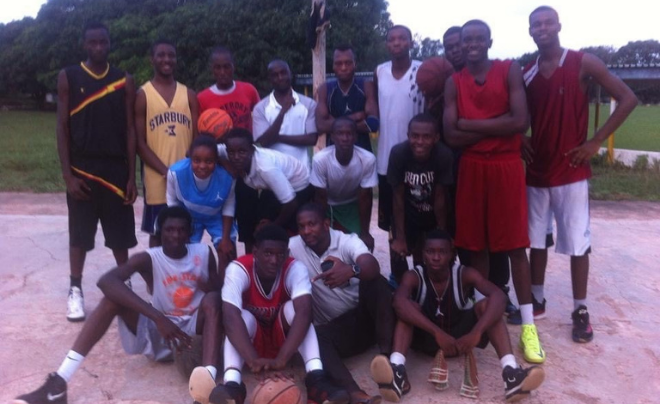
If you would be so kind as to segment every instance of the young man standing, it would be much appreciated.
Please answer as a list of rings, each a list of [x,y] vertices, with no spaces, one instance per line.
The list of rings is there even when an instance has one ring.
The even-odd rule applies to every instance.
[[[354,50],[349,46],[340,46],[333,51],[333,70],[337,80],[325,82],[318,89],[318,103],[316,111],[316,122],[319,132],[328,134],[332,133],[332,126],[335,120],[340,117],[346,117],[356,123],[358,135],[356,145],[368,151],[372,152],[370,133],[378,130],[373,120],[378,114],[373,81],[368,81],[355,77],[356,65]],[[329,136],[326,143],[328,146],[333,144],[333,139]],[[370,118],[369,122],[375,127],[370,127],[366,118]]]
[[[471,264],[487,279],[489,274],[488,251],[506,252],[510,259],[515,290],[521,306],[522,328],[520,343],[526,361],[542,364],[545,360],[534,322],[530,284],[531,280],[529,266],[525,249],[530,245],[527,230],[527,205],[524,180],[524,169],[520,156],[521,138],[528,126],[527,107],[521,69],[514,61],[489,60],[488,51],[492,44],[490,29],[482,20],[470,20],[462,26],[461,39],[466,66],[446,82],[444,122],[446,140],[452,147],[463,147],[459,170],[456,204],[456,245],[471,252]]]
[[[158,239],[155,235],[154,224],[160,210],[167,206],[166,199],[166,179],[169,166],[184,158],[196,133],[198,114],[198,106],[195,93],[182,84],[175,81],[174,76],[177,61],[175,45],[167,41],[161,40],[154,43],[151,48],[151,61],[154,71],[154,77],[142,86],[137,93],[135,105],[135,118],[137,137],[137,150],[143,163],[144,201],[145,205],[143,213],[142,230],[150,235],[149,246],[157,246]]]
[[[461,40],[461,27],[457,26],[451,26],[443,35],[443,44],[445,57],[452,65],[455,71],[458,72],[465,66],[465,62],[462,51]]]
[[[381,354],[390,355],[395,318],[392,308],[392,293],[386,281],[380,274],[380,266],[365,244],[355,235],[331,229],[322,206],[315,203],[308,203],[298,210],[297,218],[299,235],[290,239],[291,256],[305,265],[312,280],[313,322],[318,336],[322,361],[329,376],[349,392],[352,404],[374,404],[380,402],[380,396],[370,397],[355,381],[342,359],[360,354],[376,343]]]
[[[393,236],[390,250],[399,256],[391,261],[391,271],[394,281],[398,284],[407,269],[406,257],[412,254],[414,266],[422,263],[423,233],[436,228],[445,229],[447,221],[447,187],[453,184],[453,159],[452,152],[440,142],[436,118],[428,114],[418,114],[410,120],[408,128],[408,140],[396,145],[391,151],[388,169],[388,180],[393,190],[393,212],[394,224],[392,232]]]
[[[253,112],[253,130],[254,140],[264,146],[295,157],[302,162],[309,168],[310,164],[308,149],[316,144],[318,135],[315,120],[316,101],[294,91],[291,84],[291,72],[289,66],[285,61],[277,59],[270,62],[268,66],[268,78],[274,90],[258,103]]]
[[[355,122],[347,117],[339,117],[333,121],[331,133],[332,145],[316,153],[313,158],[310,182],[315,188],[315,200],[323,206],[329,208],[331,223],[331,228],[357,234],[372,252],[374,247],[374,240],[369,230],[373,203],[373,189],[378,183],[376,168],[376,156],[362,148],[356,147],[357,133],[357,126]]]
[[[225,281],[222,291],[223,322],[226,327],[227,335],[224,345],[224,383],[213,390],[209,399],[212,404],[243,404],[247,390],[240,374],[245,363],[253,373],[282,370],[298,350],[305,364],[308,402],[318,404],[348,404],[348,394],[330,383],[323,370],[316,333],[311,325],[312,315],[311,285],[305,265],[288,256],[289,237],[283,228],[271,224],[262,227],[256,234],[254,253],[240,257],[227,267]]]
[[[136,145],[134,127],[134,116],[135,86],[131,75],[109,65],[110,38],[107,27],[99,23],[91,23],[83,29],[83,47],[88,56],[85,61],[61,70],[58,76],[57,144],[63,178],[66,183],[69,231],[70,284],[67,313],[67,321],[81,321],[85,319],[82,285],[82,275],[87,252],[93,249],[96,230],[100,219],[106,241],[105,245],[111,249],[118,266],[128,261],[128,249],[136,245],[134,216],[132,205],[137,195],[135,184],[135,163]]]
[[[12,404],[67,404],[67,384],[91,350],[107,331],[116,316],[123,349],[129,354],[142,354],[155,361],[172,361],[172,346],[191,346],[191,336],[203,335],[202,367],[196,368],[191,376],[193,398],[207,397],[215,385],[216,369],[222,335],[220,286],[221,282],[217,275],[216,262],[209,246],[201,244],[187,244],[192,227],[192,218],[183,207],[165,207],[158,218],[158,234],[162,246],[149,249],[133,256],[127,261],[103,275],[97,284],[105,296],[85,324],[57,372],[49,374],[46,383],[36,391],[16,398]],[[151,305],[145,301],[123,283],[135,273],[139,273],[153,292]]]
[[[531,118],[532,139],[525,139],[524,155],[527,161],[527,194],[529,206],[529,235],[531,243],[530,259],[535,311],[545,311],[544,282],[547,259],[547,247],[544,242],[547,224],[554,214],[557,225],[557,252],[571,256],[571,273],[574,303],[572,339],[576,342],[589,342],[594,337],[587,309],[587,286],[591,245],[589,218],[588,180],[591,176],[589,159],[598,152],[600,146],[625,120],[638,103],[634,93],[621,80],[610,73],[602,61],[593,55],[562,48],[558,37],[561,27],[557,12],[549,7],[543,6],[534,10],[529,17],[529,32],[539,50],[539,57],[525,68],[524,77]],[[587,140],[589,109],[588,87],[593,83],[598,84],[617,101],[618,107],[591,139]]]

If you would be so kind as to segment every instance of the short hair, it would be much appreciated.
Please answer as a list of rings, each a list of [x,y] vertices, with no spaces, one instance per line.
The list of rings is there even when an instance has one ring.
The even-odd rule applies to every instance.
[[[169,40],[164,38],[160,38],[153,42],[150,48],[149,52],[150,56],[154,56],[156,48],[160,45],[168,45],[175,49],[175,53],[176,51],[176,46],[173,42]]]
[[[219,158],[218,157],[217,145],[215,139],[212,135],[208,133],[202,132],[193,140],[190,146],[188,156],[192,157],[193,152],[196,148],[201,147],[206,147],[212,150],[215,159]]]
[[[157,217],[155,231],[155,236],[160,239],[161,235],[161,231],[163,227],[166,220],[171,218],[175,218],[182,219],[186,220],[188,224],[189,230],[192,231],[192,218],[189,212],[184,207],[180,206],[165,206],[159,213]]]
[[[408,34],[410,40],[412,43],[413,37],[412,31],[406,26],[402,25],[394,25],[388,29],[386,33],[386,40],[392,30],[397,29],[401,29],[405,30]]]
[[[429,240],[447,240],[448,242],[452,243],[452,238],[450,234],[446,231],[441,229],[435,229],[430,231],[425,234],[425,243]]]
[[[247,141],[249,145],[254,145],[254,139],[252,134],[249,130],[242,128],[235,127],[229,130],[222,138],[222,142],[226,143],[227,140],[232,139],[243,139]]]
[[[83,29],[83,40],[84,40],[88,31],[94,30],[98,30],[100,29],[105,30],[109,37],[109,31],[108,27],[104,24],[100,22],[96,21],[93,21],[86,24]]]
[[[408,131],[410,131],[413,123],[429,123],[433,125],[434,129],[436,132],[439,130],[438,123],[437,119],[434,116],[427,112],[423,112],[416,115],[409,121],[408,127]]]
[[[470,20],[463,24],[461,28],[461,30],[468,26],[475,25],[480,25],[486,28],[488,35],[489,38],[491,38],[491,30],[487,23],[482,20],[476,19],[472,19],[474,20]]]
[[[355,51],[353,47],[351,45],[347,44],[340,44],[334,48],[333,53],[336,51],[345,52],[350,51],[352,54],[354,59],[356,58]]]
[[[255,240],[255,245],[258,246],[264,241],[277,241],[285,243],[288,247],[289,240],[289,236],[284,228],[278,225],[274,224],[267,224],[262,227],[256,232],[254,236]]]
[[[443,41],[449,36],[456,34],[461,34],[462,28],[459,26],[453,26],[449,28],[448,28],[443,35]]]
[[[343,123],[347,123],[351,126],[352,130],[356,132],[357,130],[357,126],[355,122],[351,119],[346,116],[342,116],[335,119],[331,127],[331,132],[334,132],[339,124]]]
[[[327,212],[325,208],[320,204],[316,202],[307,202],[300,207],[297,211],[296,216],[297,216],[304,212],[310,212],[315,213],[322,219],[327,219]]]
[[[217,46],[211,49],[210,58],[214,58],[212,57],[216,55],[224,54],[228,55],[232,63],[234,62],[232,52],[227,48],[223,46]]]
[[[270,70],[274,64],[283,64],[289,71],[290,72],[291,71],[290,67],[288,63],[282,59],[277,58],[270,61],[267,66],[267,70]]]
[[[545,11],[550,11],[554,13],[557,17],[558,20],[558,12],[553,8],[549,6],[543,5],[538,7],[531,12],[529,16],[529,21],[531,24],[531,18],[534,14]]]

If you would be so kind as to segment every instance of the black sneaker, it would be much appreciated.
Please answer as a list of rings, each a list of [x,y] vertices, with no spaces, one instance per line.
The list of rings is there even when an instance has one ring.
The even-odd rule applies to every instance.
[[[533,314],[534,320],[538,320],[542,319],[546,317],[546,304],[547,300],[544,298],[542,303],[539,303],[532,295]],[[508,324],[521,325],[522,321],[521,313],[519,309],[515,309],[515,311],[508,314]],[[508,311],[508,304],[507,309]]]
[[[593,337],[593,331],[590,322],[589,318],[589,314],[586,306],[580,305],[571,315],[573,324],[572,335],[573,341],[579,343],[586,343],[592,341]]]
[[[45,383],[38,389],[33,392],[20,396],[13,400],[12,404],[67,404],[67,385],[65,380],[55,372],[49,374]]]
[[[507,402],[513,402],[518,401],[529,396],[530,392],[540,386],[544,380],[545,374],[543,369],[538,366],[532,366],[526,369],[521,367],[513,368],[510,366],[506,366],[502,373],[502,377],[505,383],[505,398]]]
[[[307,392],[308,403],[325,404],[348,404],[350,401],[350,397],[347,391],[332,384],[325,374],[324,370],[315,370],[308,373],[305,378],[305,384]]]
[[[228,382],[223,385],[217,385],[212,391],[209,397],[209,404],[243,404],[246,397],[246,387],[244,383],[239,384],[235,382]]]
[[[387,401],[394,402],[399,402],[402,396],[410,392],[411,388],[404,365],[397,365],[391,364],[386,356],[382,355],[378,355],[372,360],[370,368],[373,380],[378,384],[381,396]]]

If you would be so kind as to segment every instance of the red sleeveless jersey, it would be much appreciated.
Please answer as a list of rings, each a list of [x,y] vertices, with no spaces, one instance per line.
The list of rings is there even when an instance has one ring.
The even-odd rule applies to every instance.
[[[493,60],[483,84],[478,84],[466,67],[452,76],[457,90],[457,107],[459,119],[490,119],[510,112],[509,99],[508,76],[512,61]],[[521,133],[512,136],[502,137],[488,137],[464,149],[465,156],[471,153],[482,154],[508,153],[512,152],[519,153],[521,144]]]
[[[289,268],[294,260],[291,256],[285,260],[282,270],[274,282],[269,294],[266,294],[263,290],[254,268],[254,259],[252,253],[241,257],[234,261],[244,268],[249,277],[250,284],[248,289],[242,294],[243,302],[243,308],[253,314],[261,328],[271,328],[277,319],[280,308],[283,304],[291,299],[290,294],[285,285],[285,281]]]
[[[525,67],[524,74],[529,111],[531,116],[532,144],[534,152],[534,160],[527,168],[527,185],[537,187],[553,187],[577,182],[591,177],[591,170],[589,164],[574,168],[569,166],[570,159],[565,156],[567,152],[584,143],[587,138],[589,112],[587,95],[580,88],[580,69],[583,52],[565,50],[558,66],[551,76],[546,78],[538,71],[538,59]]]

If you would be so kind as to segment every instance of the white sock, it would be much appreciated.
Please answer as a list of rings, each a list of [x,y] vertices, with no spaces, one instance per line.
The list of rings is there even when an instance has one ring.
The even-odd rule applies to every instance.
[[[501,365],[503,370],[507,365],[515,369],[518,367],[515,357],[513,354],[507,354],[500,358]]]
[[[534,297],[538,303],[543,303],[544,297],[544,285],[535,285],[531,284],[531,290]]]
[[[574,299],[574,310],[576,310],[580,307],[578,306],[585,305],[583,306],[587,307],[587,299]]]
[[[305,364],[306,373],[316,370],[322,370],[323,368],[320,358],[320,353],[317,336],[313,325],[310,325],[306,335],[299,347],[298,350]],[[288,324],[292,324],[295,317],[295,310],[292,301],[289,301],[284,304],[283,310],[285,318]]]
[[[224,371],[223,384],[232,381],[240,385],[242,380],[240,371],[243,367],[244,361],[242,357],[231,343],[228,338],[225,338],[223,351],[224,359]],[[241,310],[241,315],[247,329],[250,339],[253,340],[257,327],[257,323],[255,318],[248,310]]]
[[[225,370],[225,372],[223,380],[223,384],[227,384],[229,382],[234,382],[240,385],[242,381],[241,373],[237,370],[232,368],[233,369],[229,369]]]
[[[84,356],[72,350],[70,350],[67,354],[64,360],[57,371],[57,374],[61,377],[68,383],[71,379],[73,375],[82,363],[85,358]]]
[[[406,359],[404,355],[398,352],[393,352],[390,356],[390,363],[394,364],[395,365],[405,365],[406,361]]]
[[[209,371],[210,374],[214,381],[215,380],[217,376],[217,370],[215,366],[208,365],[204,367]]]
[[[530,304],[521,304],[520,306],[520,310],[522,319],[522,323],[523,325],[534,324],[533,310],[533,306],[532,303],[528,303]]]

